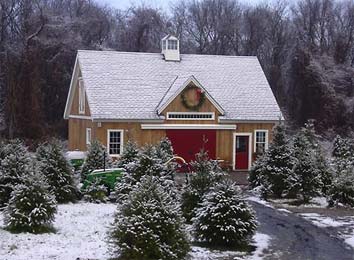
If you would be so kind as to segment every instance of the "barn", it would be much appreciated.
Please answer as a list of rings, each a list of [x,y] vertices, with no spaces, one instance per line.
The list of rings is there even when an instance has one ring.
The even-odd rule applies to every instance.
[[[96,51],[78,50],[63,118],[68,120],[69,150],[86,151],[92,139],[97,139],[105,145],[110,156],[119,158],[127,141],[132,140],[141,145],[157,142],[166,136],[171,140],[175,153],[189,161],[194,159],[194,155],[202,148],[207,150],[211,158],[220,160],[234,170],[249,170],[256,155],[265,151],[272,137],[271,131],[274,125],[282,118],[282,114],[257,58],[250,56],[235,56],[180,54],[179,40],[175,36],[168,35],[161,40],[161,53],[144,53],[109,51]]]

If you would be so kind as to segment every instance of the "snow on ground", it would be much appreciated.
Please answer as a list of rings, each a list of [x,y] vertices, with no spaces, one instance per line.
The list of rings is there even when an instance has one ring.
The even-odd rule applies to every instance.
[[[97,259],[102,260],[110,258],[107,241],[107,234],[110,225],[113,221],[113,217],[116,207],[114,204],[98,204],[81,202],[74,204],[59,205],[56,219],[54,223],[55,233],[39,234],[35,235],[29,233],[13,234],[3,229],[3,216],[0,212],[0,260],[26,260],[30,259],[43,260],[89,259]],[[257,248],[250,256],[246,252],[213,250],[203,247],[193,246],[190,255],[191,259],[196,260],[221,259],[245,259],[254,260],[261,259],[262,253],[269,245],[270,237],[264,234],[256,233],[253,239],[253,244]]]
[[[0,259],[5,260],[23,260],[34,259],[38,260],[57,259],[74,259],[78,258],[105,259],[109,257],[106,240],[109,226],[112,221],[116,206],[112,204],[77,203],[75,204],[59,205],[54,226],[56,233],[35,235],[30,233],[18,234],[13,234],[2,229],[3,227],[3,220],[0,212]]]
[[[191,259],[196,260],[217,260],[232,259],[237,260],[235,259],[256,260],[261,260],[263,252],[269,246],[271,238],[267,234],[257,233],[253,236],[253,244],[257,249],[248,256],[246,252],[230,251],[226,251],[214,250],[204,247],[192,246],[191,253],[190,252]]]
[[[303,213],[299,215],[310,221],[315,225],[319,227],[327,227],[338,228],[338,232],[339,234],[344,240],[347,244],[354,248],[354,216],[340,217],[336,218],[336,219],[325,216],[315,213]]]
[[[257,196],[247,196],[246,199],[247,200],[255,202],[263,205],[267,207],[275,209],[274,208],[269,202],[268,202],[264,200]]]
[[[328,203],[326,198],[324,197],[316,197],[311,199],[310,203],[306,204],[297,205],[297,200],[295,199],[270,199],[269,201],[280,206],[286,207],[288,208],[292,207],[301,208],[326,208],[328,207]]]

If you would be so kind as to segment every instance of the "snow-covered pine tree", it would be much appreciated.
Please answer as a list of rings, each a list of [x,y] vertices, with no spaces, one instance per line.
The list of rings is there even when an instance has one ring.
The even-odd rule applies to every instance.
[[[5,206],[9,200],[12,192],[14,188],[17,184],[21,184],[23,180],[23,176],[27,175],[33,165],[33,161],[27,149],[20,140],[14,140],[3,146],[1,154],[3,158],[1,159],[0,166],[0,208]]]
[[[264,197],[273,196],[277,198],[281,198],[288,187],[287,180],[292,170],[293,166],[292,149],[289,143],[289,139],[287,138],[285,126],[281,121],[273,128],[273,139],[267,151],[261,156],[257,160],[251,170],[249,179],[252,187],[260,187]]]
[[[83,192],[83,197],[85,201],[97,203],[103,202],[107,202],[108,200],[108,188],[99,180],[101,179],[95,179],[92,183],[91,182]]]
[[[166,137],[159,142],[159,143],[156,148],[157,150],[157,156],[162,159],[163,162],[166,162],[173,157],[173,149],[171,141]]]
[[[74,202],[78,197],[78,191],[74,184],[73,173],[70,165],[66,159],[63,153],[62,147],[58,140],[52,140],[42,144],[37,148],[36,155],[40,172],[42,173],[47,182],[49,186],[49,190],[54,194],[57,202],[59,203]]]
[[[196,239],[214,246],[227,246],[231,247],[247,245],[247,244],[257,228],[257,223],[255,214],[249,205],[241,197],[239,188],[230,180],[226,179],[210,188],[210,191],[203,196],[202,202],[196,210],[196,215],[193,219]]]
[[[225,175],[225,174],[221,169],[216,162],[210,159],[207,152],[203,149],[198,153],[196,155],[196,160],[190,163],[192,168],[193,172],[189,174],[189,183],[183,187],[182,198],[182,209],[183,215],[189,223],[194,215],[194,210],[198,205],[201,201],[204,194],[209,191],[210,187],[221,180]]]
[[[91,173],[94,170],[99,169],[103,169],[104,167],[109,168],[111,164],[111,160],[107,152],[106,153],[106,148],[98,141],[97,140],[93,140],[89,146],[86,158],[83,165],[81,172],[81,181],[85,181],[87,174]]]
[[[326,166],[319,164],[324,162],[319,160],[323,156],[319,157],[318,154],[322,152],[315,138],[314,127],[312,123],[308,123],[298,132],[294,139],[294,148],[293,155],[295,159],[294,163],[295,162],[292,174],[289,177],[289,193],[296,195],[301,195],[305,203],[308,203],[312,196],[320,195],[324,185],[322,180],[323,176],[323,172],[320,171]]]
[[[148,259],[174,260],[184,259],[189,250],[189,244],[181,215],[179,211],[178,204],[165,190],[161,185],[157,177],[147,175],[142,177],[140,182],[135,185],[125,201],[119,206],[115,218],[110,237],[113,247],[114,252],[118,254],[121,259],[129,259],[133,260]]]
[[[22,183],[15,186],[8,204],[5,209],[4,220],[5,226],[10,230],[14,232],[26,232],[39,233],[51,231],[51,225],[54,219],[57,207],[56,204],[55,196],[50,193],[48,189],[48,185],[42,175],[39,174],[37,168],[32,168],[22,179]]]
[[[124,147],[124,149],[122,155],[119,160],[117,164],[118,167],[122,168],[129,163],[131,163],[137,160],[139,151],[137,143],[134,142],[130,140],[128,140]]]
[[[153,145],[145,145],[142,149],[138,154],[138,156],[136,160],[125,165],[122,179],[118,182],[115,188],[115,192],[114,197],[119,201],[124,200],[131,190],[134,185],[144,176],[154,176],[159,178],[161,184],[166,187],[166,189],[170,191],[171,195],[176,196],[176,191],[174,181],[173,181],[176,168],[171,165],[166,165],[165,161],[160,156],[162,155],[158,151],[159,144],[155,146]]]

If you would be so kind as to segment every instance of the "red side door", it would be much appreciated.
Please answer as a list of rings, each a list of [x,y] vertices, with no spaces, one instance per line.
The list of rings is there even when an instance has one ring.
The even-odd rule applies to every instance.
[[[247,136],[236,136],[236,143],[235,152],[236,156],[235,161],[235,169],[240,170],[248,170],[249,152],[249,137]]]
[[[216,159],[216,130],[167,130],[166,133],[167,136],[170,140],[172,144],[174,150],[174,154],[183,157],[186,161],[190,161],[195,160],[195,154],[199,152],[201,148],[203,148],[208,151],[209,158]]]

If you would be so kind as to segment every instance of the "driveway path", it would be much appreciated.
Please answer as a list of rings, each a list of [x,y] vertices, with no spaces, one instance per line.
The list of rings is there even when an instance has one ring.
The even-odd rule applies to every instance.
[[[249,203],[252,205],[256,212],[258,220],[260,224],[258,231],[272,237],[271,244],[266,253],[264,259],[269,259],[273,260],[277,259],[286,260],[354,260],[354,250],[341,239],[337,236],[336,231],[332,228],[320,228],[314,225],[310,222],[292,213],[281,212],[281,211],[265,206],[256,202],[250,201]]]

